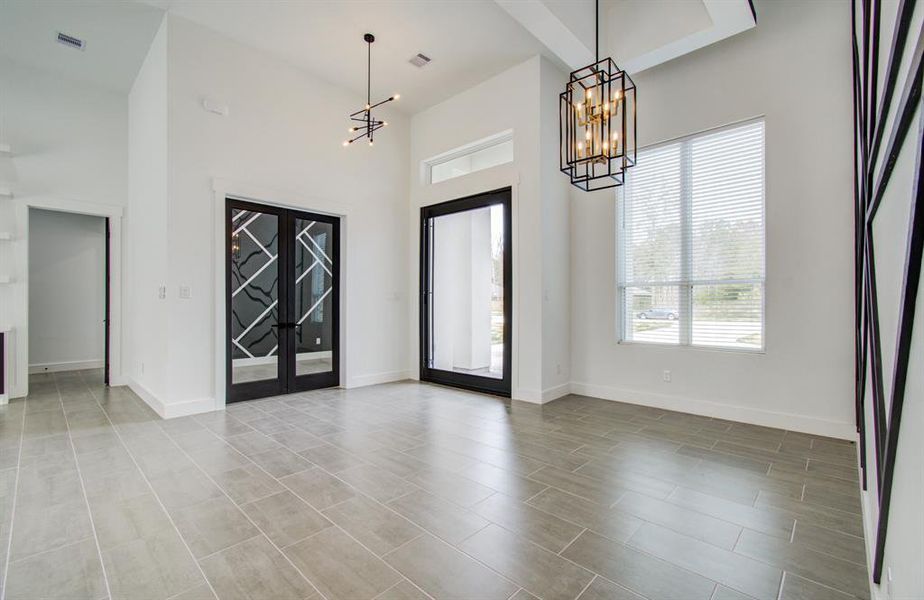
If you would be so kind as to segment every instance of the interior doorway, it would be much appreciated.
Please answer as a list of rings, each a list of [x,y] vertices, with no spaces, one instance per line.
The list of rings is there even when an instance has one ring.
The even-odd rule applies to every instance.
[[[512,295],[511,220],[511,190],[507,188],[421,208],[421,272],[420,379],[509,397],[511,392],[511,339]]]
[[[226,234],[228,240],[226,262],[226,376],[227,401],[232,402],[339,385],[340,218],[233,199],[226,199]]]
[[[82,370],[101,370],[104,383],[109,385],[110,365],[110,223],[108,217],[29,207],[28,222],[28,369],[30,374]]]

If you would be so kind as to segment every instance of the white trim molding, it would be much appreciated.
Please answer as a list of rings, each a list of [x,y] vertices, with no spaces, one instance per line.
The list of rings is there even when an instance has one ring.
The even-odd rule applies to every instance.
[[[579,382],[571,382],[571,393],[600,399],[609,400],[716,418],[750,424],[854,441],[858,439],[855,425],[851,422],[839,422],[802,415],[778,412],[738,406],[680,396],[653,393],[608,386]]]
[[[94,369],[99,369],[104,367],[104,359],[97,359],[93,360],[73,361],[54,363],[50,363],[30,364],[28,370],[29,374],[33,374],[49,372],[59,372]]]

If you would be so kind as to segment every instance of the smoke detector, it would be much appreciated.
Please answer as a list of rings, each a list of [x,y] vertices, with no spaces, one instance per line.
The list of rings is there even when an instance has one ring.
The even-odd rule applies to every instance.
[[[61,32],[57,32],[57,42],[69,47],[80,50],[85,50],[85,41],[70,35]]]
[[[431,59],[427,56],[421,53],[419,53],[408,60],[411,64],[419,68],[423,67],[430,63]]]

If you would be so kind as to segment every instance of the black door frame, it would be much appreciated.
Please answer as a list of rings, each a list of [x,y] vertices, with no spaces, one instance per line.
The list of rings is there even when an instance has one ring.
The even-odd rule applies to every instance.
[[[507,397],[511,397],[512,365],[512,297],[513,293],[512,246],[512,191],[507,187],[420,208],[420,319],[419,328],[420,344],[419,348],[420,380]],[[504,213],[503,284],[504,290],[503,308],[504,318],[503,378],[495,378],[431,368],[428,363],[432,352],[430,331],[432,319],[433,232],[431,220],[436,217],[497,205],[502,205]]]
[[[105,232],[104,236],[105,244],[105,279],[104,302],[104,385],[110,386],[110,364],[111,344],[110,339],[111,331],[110,324],[111,302],[110,298],[111,290],[111,253],[110,218],[105,216],[104,221]]]
[[[340,217],[263,204],[227,196],[225,210],[225,355],[226,403],[230,403],[321,388],[338,386],[340,382]],[[232,273],[231,269],[232,251],[230,240],[233,232],[232,209],[240,209],[275,215],[278,220],[279,235],[278,246],[279,257],[277,270],[278,284],[278,308],[277,329],[280,343],[277,366],[277,378],[236,384],[232,383]],[[331,371],[298,376],[295,369],[296,351],[296,325],[292,320],[295,310],[295,236],[294,225],[296,218],[326,223],[332,225],[332,278]]]

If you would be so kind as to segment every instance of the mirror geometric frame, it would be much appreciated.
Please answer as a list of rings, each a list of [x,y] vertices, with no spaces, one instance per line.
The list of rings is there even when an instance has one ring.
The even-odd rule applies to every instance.
[[[924,244],[924,172],[921,165],[924,152],[924,116],[921,112],[924,38],[921,31],[910,31],[916,0],[900,1],[892,40],[880,40],[881,0],[852,0],[852,33],[854,102],[855,234],[856,419],[860,440],[860,458],[864,491],[872,479],[879,508],[873,565],[873,581],[878,584],[881,580],[893,479],[907,376]],[[913,184],[897,328],[885,333],[895,340],[894,361],[889,365],[882,365],[883,332],[880,328],[873,225],[892,177],[895,166],[901,152],[914,152]],[[891,389],[887,395],[883,381],[884,367],[892,372]],[[871,474],[867,464],[868,443],[873,443],[874,469]],[[879,72],[880,52],[889,52],[885,74]],[[904,83],[897,81],[903,61],[910,66]],[[889,114],[895,115],[890,130],[886,131]],[[880,46],[882,41],[892,41],[887,49]],[[912,129],[917,113],[919,126]],[[879,95],[880,76],[884,77]]]

